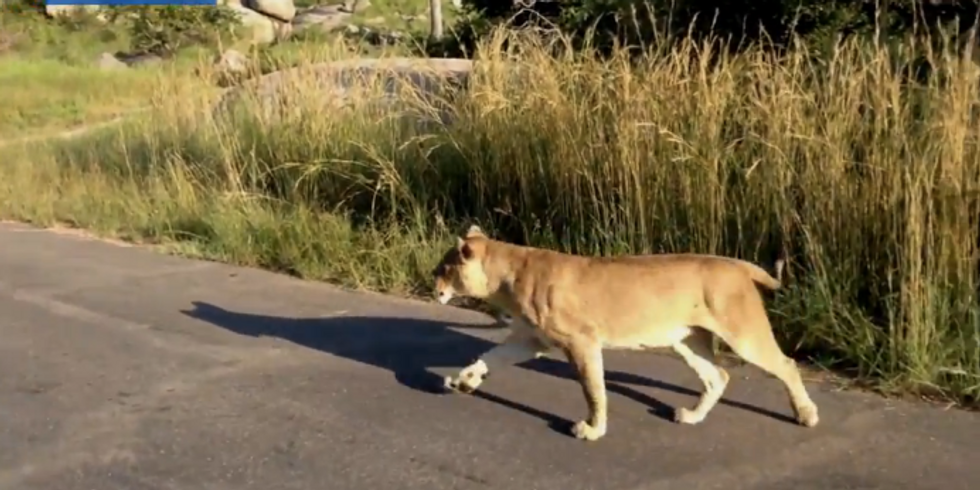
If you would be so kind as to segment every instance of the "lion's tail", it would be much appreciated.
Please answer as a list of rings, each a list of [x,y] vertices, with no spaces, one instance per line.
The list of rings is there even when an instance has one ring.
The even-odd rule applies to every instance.
[[[743,268],[754,282],[772,290],[780,289],[781,285],[781,278],[785,262],[782,258],[776,261],[774,267],[774,275],[770,275],[768,271],[757,265],[746,261],[738,261],[739,265]]]

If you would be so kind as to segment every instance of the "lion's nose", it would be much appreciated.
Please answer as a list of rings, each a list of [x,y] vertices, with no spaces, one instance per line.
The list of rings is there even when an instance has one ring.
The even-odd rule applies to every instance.
[[[452,296],[451,292],[445,291],[440,291],[438,294],[438,301],[442,304],[446,304],[451,300]]]

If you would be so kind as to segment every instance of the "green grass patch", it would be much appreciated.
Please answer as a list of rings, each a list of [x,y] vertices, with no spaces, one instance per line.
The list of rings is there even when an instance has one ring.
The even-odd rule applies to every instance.
[[[94,66],[78,66],[66,64],[56,60],[5,57],[0,59],[0,82],[6,101],[0,108],[0,139],[4,139],[40,133],[50,133],[88,123],[97,123],[150,105],[159,72],[147,70],[103,71]]]
[[[0,89],[6,99],[0,107],[0,141],[27,136],[50,134],[83,125],[99,123],[153,104],[152,98],[165,89],[160,87],[161,79],[166,79],[166,85],[195,82],[188,76],[197,62],[196,53],[155,66],[130,69],[104,70],[96,63],[101,54],[125,51],[129,44],[126,34],[119,26],[104,25],[89,18],[81,18],[74,21],[56,21],[35,13],[23,13],[16,15],[6,14],[0,18],[0,28],[3,48],[0,52]]]
[[[825,64],[812,63],[804,53],[773,54],[753,49],[737,55],[705,52],[705,46],[681,43],[675,50],[630,63],[622,54],[602,60],[579,53],[551,56],[551,49],[518,36],[503,53],[499,36],[486,46],[468,92],[455,96],[450,124],[420,124],[412,121],[437,109],[418,99],[408,99],[404,118],[376,111],[380,88],[368,88],[346,109],[333,108],[312,79],[295,87],[280,120],[265,119],[247,111],[232,121],[211,119],[211,99],[182,88],[158,93],[151,118],[72,142],[1,150],[7,165],[0,167],[0,212],[5,217],[48,223],[64,221],[112,235],[166,244],[176,250],[353,286],[402,293],[427,293],[431,269],[459,226],[474,221],[498,238],[586,254],[690,251],[723,254],[769,264],[781,250],[790,255],[788,286],[771,303],[777,334],[788,353],[848,373],[885,391],[917,393],[975,405],[980,397],[980,309],[977,302],[980,223],[980,87],[976,67],[951,57],[931,55],[937,77],[925,84],[914,83],[900,68],[909,56],[849,43]]]
[[[41,59],[58,61],[67,65],[89,67],[101,52],[113,52],[127,49],[130,42],[127,30],[122,25],[107,25],[90,16],[80,16],[67,18],[49,19],[42,13],[33,10],[7,11],[0,13],[0,58],[11,56],[23,59]]]

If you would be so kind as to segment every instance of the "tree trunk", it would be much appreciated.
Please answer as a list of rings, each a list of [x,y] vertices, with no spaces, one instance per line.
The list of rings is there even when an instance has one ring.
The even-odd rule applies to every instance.
[[[443,35],[443,27],[442,4],[441,0],[429,0],[430,12],[430,38],[434,41],[438,41],[442,39]]]

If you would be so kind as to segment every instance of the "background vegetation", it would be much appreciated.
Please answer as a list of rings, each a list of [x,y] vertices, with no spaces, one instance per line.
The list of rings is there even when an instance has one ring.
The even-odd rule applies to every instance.
[[[463,0],[469,15],[459,20],[478,35],[497,25],[505,24],[517,27],[546,25],[556,27],[580,43],[587,39],[595,48],[608,49],[615,43],[647,48],[671,39],[724,39],[729,48],[745,48],[763,41],[771,48],[786,48],[792,40],[806,44],[811,54],[826,53],[838,41],[851,37],[903,37],[911,33],[934,34],[944,28],[951,34],[965,32],[975,24],[978,4],[972,0],[725,0],[599,0],[525,1]]]

